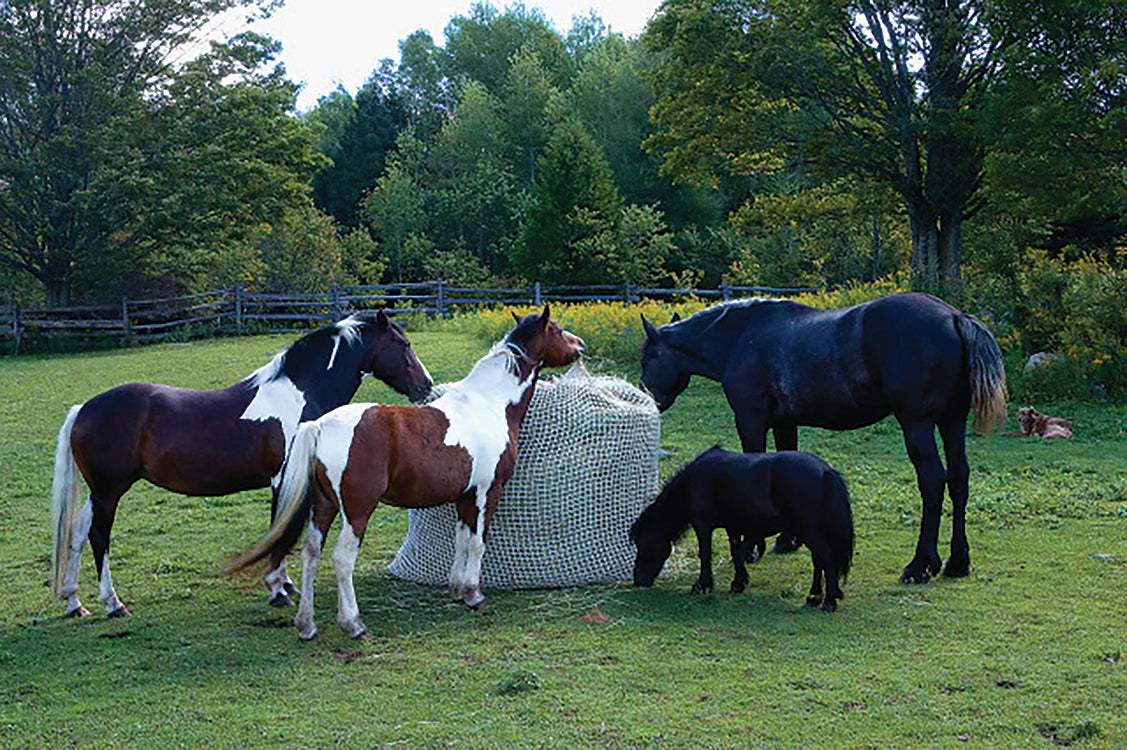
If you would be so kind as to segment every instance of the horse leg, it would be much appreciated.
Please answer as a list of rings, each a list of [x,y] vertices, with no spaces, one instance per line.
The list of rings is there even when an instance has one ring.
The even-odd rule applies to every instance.
[[[367,519],[360,521],[356,530],[348,519],[344,520],[332,558],[338,585],[338,606],[337,621],[343,631],[352,638],[361,638],[367,636],[367,629],[360,617],[353,581],[355,563],[363,537]]]
[[[111,531],[118,503],[123,492],[100,495],[92,490],[91,497],[92,512],[89,539],[94,555],[99,581],[99,590],[98,601],[103,604],[109,617],[127,617],[130,613],[118,597],[113,586],[108,557]]]
[[[922,499],[921,530],[913,560],[906,566],[900,580],[905,583],[924,583],[940,571],[941,563],[937,550],[938,530],[940,523],[946,473],[940,461],[934,433],[935,425],[929,421],[909,422],[901,421],[908,453],[916,471],[919,489]]]
[[[831,612],[836,611],[836,601],[843,598],[837,571],[830,544],[817,530],[808,530],[806,537],[806,545],[810,550],[814,568],[812,585],[807,600],[808,606],[817,606],[821,604],[822,611]],[[824,575],[826,585],[824,598],[822,594],[822,579]]]
[[[947,485],[952,504],[952,525],[951,554],[944,568],[944,575],[948,577],[964,577],[970,573],[969,546],[966,534],[966,510],[969,494],[969,465],[967,460],[965,442],[966,416],[965,412],[943,420],[939,426],[940,434],[943,442],[947,469]]]
[[[485,599],[481,589],[480,579],[482,562],[485,547],[484,535],[502,491],[501,485],[492,485],[485,495],[485,502],[481,504],[480,491],[476,507],[478,512],[475,521],[474,532],[469,540],[465,573],[465,586],[462,601],[471,608],[478,609],[484,606]]]
[[[294,606],[292,598],[301,594],[286,572],[285,565],[286,553],[279,551],[269,557],[263,575],[263,581],[270,593],[269,606],[284,607]],[[278,486],[272,486],[271,524],[275,518],[278,492]]]
[[[66,601],[65,617],[81,617],[91,614],[80,602],[77,594],[82,552],[88,541],[92,519],[92,502],[89,497],[71,524],[71,531],[63,582],[59,593]]]
[[[302,594],[294,622],[300,638],[308,641],[318,634],[314,619],[314,581],[321,558],[326,536],[337,512],[336,505],[329,503],[315,502],[313,512],[307,531],[301,555],[302,559]]]
[[[730,592],[736,594],[741,593],[746,589],[748,581],[747,569],[744,563],[750,553],[751,539],[745,535],[735,533],[729,528],[728,533],[729,544],[735,573],[733,581],[730,588]]]
[[[811,587],[806,601],[807,606],[817,606],[822,603],[823,599],[822,591],[823,575],[823,570],[816,562],[813,567],[813,574]]]
[[[484,530],[487,508],[495,496],[499,499],[500,487],[492,487],[487,490],[479,486],[474,491],[465,493],[457,502],[458,520],[455,533],[455,553],[450,575],[450,587],[453,598],[472,608],[481,608],[485,601],[480,585],[481,564],[484,551]]]
[[[694,524],[694,530],[697,537],[700,563],[700,573],[697,581],[691,589],[691,594],[699,594],[709,592],[713,587],[714,581],[711,562],[712,558],[712,549],[711,540],[713,529]]]

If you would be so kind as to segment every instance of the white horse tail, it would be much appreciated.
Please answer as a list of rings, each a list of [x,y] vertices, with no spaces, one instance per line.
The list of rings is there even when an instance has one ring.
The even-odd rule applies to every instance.
[[[273,523],[264,537],[229,564],[225,570],[228,574],[245,568],[277,550],[288,552],[296,542],[307,519],[312,505],[311,485],[321,428],[319,419],[301,423],[286,460]]]
[[[73,426],[83,405],[74,405],[70,409],[58,433],[51,498],[51,524],[54,539],[52,554],[52,589],[55,596],[63,599],[61,592],[71,541],[71,532],[81,496],[81,484],[80,473],[71,449],[71,437]]]

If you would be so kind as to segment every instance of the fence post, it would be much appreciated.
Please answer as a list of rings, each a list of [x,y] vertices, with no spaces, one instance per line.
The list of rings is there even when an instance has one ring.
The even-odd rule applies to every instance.
[[[537,281],[534,285],[533,292],[533,306],[537,308],[541,307],[542,293],[541,282]]]
[[[235,306],[235,319],[236,335],[242,336],[243,331],[243,301],[242,288],[240,283],[236,283],[234,288]]]
[[[439,279],[435,281],[436,287],[436,314],[440,317],[445,317],[445,295],[444,297],[445,284],[444,280]]]
[[[329,322],[335,322],[341,319],[342,314],[341,287],[335,283],[330,287],[332,320]]]
[[[20,307],[18,302],[13,301],[11,305],[11,309],[13,344],[12,354],[16,356],[19,352],[21,341],[22,330],[20,322]]]
[[[128,298],[123,295],[121,304],[123,332],[127,345],[132,345],[132,326],[128,308]]]
[[[723,282],[720,286],[721,295],[723,300],[730,300],[732,295],[731,290],[730,284],[727,282]]]

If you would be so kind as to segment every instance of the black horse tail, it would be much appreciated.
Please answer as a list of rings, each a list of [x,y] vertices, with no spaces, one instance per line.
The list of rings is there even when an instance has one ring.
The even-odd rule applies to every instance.
[[[854,527],[848,490],[844,479],[840,473],[831,469],[824,474],[824,489],[823,512],[821,524],[823,535],[830,547],[831,562],[841,582],[846,581],[851,565],[854,548]]]
[[[289,553],[309,518],[316,486],[311,480],[314,475],[314,465],[321,428],[318,420],[301,423],[286,460],[275,516],[271,527],[263,538],[229,564],[225,572],[230,574],[243,569],[269,555]]]
[[[972,428],[976,434],[991,434],[997,425],[1006,419],[1006,378],[1001,349],[992,333],[977,317],[964,313],[956,315],[956,327],[962,339],[965,359],[968,365],[971,406],[974,413]]]

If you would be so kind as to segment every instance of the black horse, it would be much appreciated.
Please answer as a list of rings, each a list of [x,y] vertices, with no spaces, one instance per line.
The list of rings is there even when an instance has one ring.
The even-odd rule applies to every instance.
[[[704,593],[713,587],[711,534],[721,526],[727,531],[735,574],[730,590],[737,594],[745,589],[749,578],[744,563],[750,543],[779,532],[793,535],[810,549],[814,567],[813,580],[807,603],[831,612],[843,595],[839,585],[848,574],[853,552],[854,532],[848,492],[841,476],[819,457],[798,450],[773,453],[734,453],[715,446],[701,454],[667,484],[653,503],[644,510],[629,531],[637,550],[633,579],[636,586],[651,586],[671,552],[672,545],[691,525],[697,537],[701,571],[692,593]],[[824,598],[822,594],[823,573],[827,583]]]
[[[898,419],[916,473],[923,503],[921,529],[914,556],[900,577],[903,582],[926,582],[941,569],[937,540],[945,483],[953,504],[951,555],[943,572],[951,578],[968,575],[970,566],[965,524],[969,470],[965,448],[966,417],[974,409],[974,430],[988,432],[1005,414],[1005,374],[998,342],[981,321],[930,295],[910,293],[893,295],[850,308],[822,311],[787,300],[758,299],[720,304],[657,329],[643,318],[646,337],[641,359],[643,387],[651,393],[661,411],[670,407],[694,374],[721,381],[745,452],[765,451],[767,430],[772,428],[777,450],[796,450],[798,424],[845,431],[872,424],[892,413]],[[934,433],[938,425],[948,468],[940,461]]]

